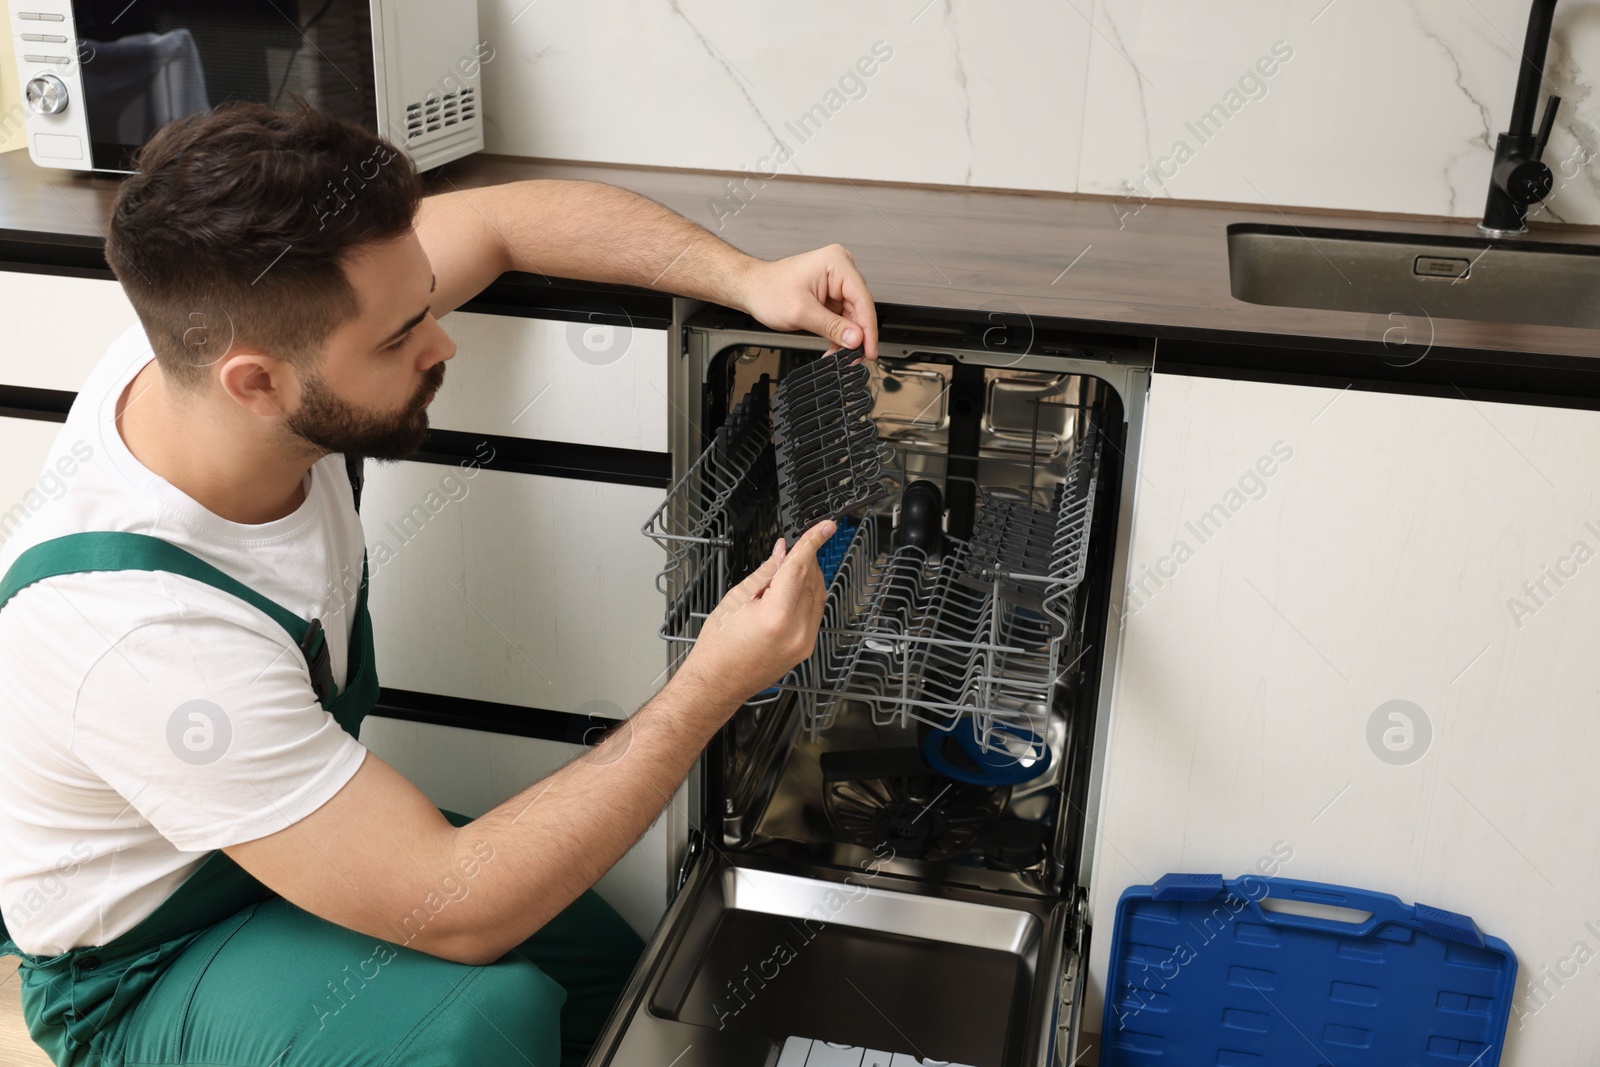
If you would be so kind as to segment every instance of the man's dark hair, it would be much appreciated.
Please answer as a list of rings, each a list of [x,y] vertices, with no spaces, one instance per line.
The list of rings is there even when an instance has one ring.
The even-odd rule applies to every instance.
[[[175,120],[158,130],[138,153],[136,172],[124,181],[115,201],[106,246],[107,259],[135,310],[165,374],[181,386],[199,386],[209,367],[237,342],[298,365],[315,365],[329,332],[359,312],[357,294],[344,273],[341,261],[365,244],[401,237],[412,225],[423,187],[410,158],[383,138],[299,102],[280,110],[257,103],[231,103]]]

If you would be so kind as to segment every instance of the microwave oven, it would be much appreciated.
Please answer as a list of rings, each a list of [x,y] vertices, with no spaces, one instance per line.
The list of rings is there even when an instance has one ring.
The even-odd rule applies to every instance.
[[[373,131],[407,153],[422,171],[483,148],[481,69],[494,53],[478,36],[476,0],[7,0],[30,158],[40,166],[77,170],[131,172],[135,153],[164,123],[226,101],[243,100],[278,106],[298,95],[317,108]]]

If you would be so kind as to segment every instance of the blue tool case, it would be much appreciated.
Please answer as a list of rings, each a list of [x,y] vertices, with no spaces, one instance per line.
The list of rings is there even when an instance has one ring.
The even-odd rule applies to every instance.
[[[1293,879],[1172,874],[1149,886],[1131,886],[1118,901],[1112,937],[1100,1060],[1103,1067],[1159,1064],[1243,1067],[1451,1064],[1492,1067],[1500,1060],[1514,989],[1516,958],[1504,941],[1483,935],[1469,917],[1418,904],[1406,905],[1392,895]],[[1371,914],[1353,922],[1326,914],[1336,908]]]

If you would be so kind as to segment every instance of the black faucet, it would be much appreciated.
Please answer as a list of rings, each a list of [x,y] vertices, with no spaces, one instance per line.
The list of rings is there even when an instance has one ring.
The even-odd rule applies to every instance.
[[[1561,98],[1553,95],[1548,98],[1537,135],[1533,130],[1533,119],[1543,79],[1545,59],[1557,0],[1533,0],[1509,130],[1499,135],[1487,204],[1483,220],[1477,225],[1480,231],[1492,237],[1506,237],[1526,232],[1526,215],[1530,206],[1547,198],[1553,189],[1553,174],[1541,159],[1553,127]]]

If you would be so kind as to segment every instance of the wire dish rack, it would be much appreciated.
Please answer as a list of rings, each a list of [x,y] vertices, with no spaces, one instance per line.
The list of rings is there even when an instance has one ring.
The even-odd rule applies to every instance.
[[[642,530],[666,551],[667,564],[657,577],[657,588],[667,599],[667,612],[660,633],[671,645],[671,669],[676,670],[695,639],[705,619],[727,590],[760,565],[780,533],[770,396],[770,381],[764,376],[729,414],[713,441],[672,489]]]
[[[866,706],[875,724],[908,726],[913,720],[947,732],[968,717],[982,750],[1015,744],[1018,729],[1044,736],[1053,692],[1064,674],[1062,659],[1072,636],[1077,591],[1084,578],[1102,446],[1097,426],[1086,414],[1063,476],[1048,505],[984,490],[970,540],[945,536],[936,552],[894,542],[888,514],[876,513],[842,529],[824,551],[842,556],[831,578],[814,654],[752,703],[770,702],[794,693],[802,727],[814,740],[850,701]],[[669,644],[674,669],[688,653],[707,617],[725,592],[761,563],[786,524],[780,520],[770,412],[764,379],[728,418],[709,447],[672,489],[642,531],[664,548],[669,559],[657,582],[669,605],[661,635]],[[900,475],[884,474],[886,493]]]

